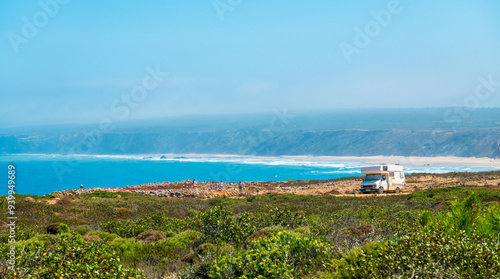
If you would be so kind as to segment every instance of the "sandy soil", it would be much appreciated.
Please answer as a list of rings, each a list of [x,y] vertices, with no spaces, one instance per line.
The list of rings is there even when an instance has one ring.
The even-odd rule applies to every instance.
[[[192,198],[205,199],[223,196],[232,197],[246,197],[256,195],[263,195],[275,193],[287,193],[301,195],[324,195],[369,197],[378,194],[362,194],[358,191],[362,178],[343,178],[339,179],[324,181],[287,181],[247,182],[243,183],[243,189],[240,191],[237,183],[224,183],[222,190],[216,182],[197,181],[194,187],[192,181],[151,183],[135,186],[131,186],[123,188],[95,188],[60,191],[52,193],[53,200],[49,200],[51,204],[65,195],[73,196],[97,191],[120,192],[129,192],[156,196],[166,198]],[[482,175],[475,175],[473,172],[471,175],[461,176],[453,176],[445,177],[442,175],[409,175],[406,180],[407,186],[401,190],[400,196],[413,192],[434,188],[448,187],[452,186],[459,187],[479,187],[500,188],[500,175],[495,172],[492,176]],[[385,193],[382,195],[397,195],[394,193]]]

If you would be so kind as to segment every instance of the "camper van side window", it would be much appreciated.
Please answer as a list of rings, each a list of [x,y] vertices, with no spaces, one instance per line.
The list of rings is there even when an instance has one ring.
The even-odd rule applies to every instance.
[[[404,172],[400,172],[400,178],[403,179],[404,177]]]

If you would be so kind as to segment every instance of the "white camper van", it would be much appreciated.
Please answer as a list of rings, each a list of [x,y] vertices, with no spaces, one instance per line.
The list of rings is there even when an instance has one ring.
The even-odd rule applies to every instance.
[[[391,192],[399,193],[401,188],[405,186],[405,182],[404,167],[400,165],[382,164],[382,165],[363,167],[361,169],[361,173],[367,175],[361,185],[360,191],[364,193],[375,191],[381,194],[385,192],[393,191]]]

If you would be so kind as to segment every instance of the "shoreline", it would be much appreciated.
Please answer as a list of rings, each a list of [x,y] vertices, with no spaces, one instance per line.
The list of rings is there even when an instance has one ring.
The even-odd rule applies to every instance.
[[[500,167],[500,159],[488,158],[466,157],[444,156],[433,157],[401,156],[365,156],[361,157],[353,156],[285,156],[282,158],[289,158],[297,160],[333,161],[356,162],[371,164],[379,164],[383,163],[394,164],[398,164],[412,166],[431,166],[435,167],[458,166],[491,167]]]
[[[236,155],[228,154],[196,154],[192,153],[186,154],[161,153],[149,154],[119,154],[115,155],[107,154],[74,154],[70,155],[54,154],[5,154],[9,156],[38,156],[67,157],[100,158],[107,159],[111,158],[134,159],[140,160],[147,159],[155,160],[190,159],[198,158],[207,159],[240,159],[275,160],[283,160],[303,162],[331,162],[335,163],[350,162],[354,162],[364,164],[380,164],[384,163],[393,164],[400,164],[404,166],[409,166],[450,167],[455,167],[459,166],[468,167],[496,167],[500,168],[500,159],[484,157],[483,158],[471,157],[440,156],[432,157],[402,156],[325,156],[301,155],[263,156]]]

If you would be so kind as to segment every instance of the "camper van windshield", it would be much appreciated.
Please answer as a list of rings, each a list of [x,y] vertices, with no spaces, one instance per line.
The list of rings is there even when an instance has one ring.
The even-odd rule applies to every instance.
[[[367,175],[365,181],[378,180],[379,180],[381,176],[379,175],[375,175],[371,174],[373,175]]]

